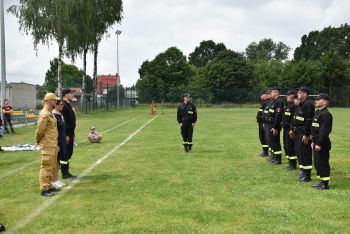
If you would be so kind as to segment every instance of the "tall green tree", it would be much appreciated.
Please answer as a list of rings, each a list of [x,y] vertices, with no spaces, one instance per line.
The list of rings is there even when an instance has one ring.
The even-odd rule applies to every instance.
[[[245,51],[245,53],[248,59],[254,61],[268,61],[272,60],[281,61],[288,59],[288,55],[291,48],[282,42],[276,43],[271,39],[264,39],[257,43],[255,42],[250,43],[247,47]]]
[[[76,1],[66,0],[52,0],[48,1],[44,0],[19,0],[19,4],[10,6],[9,11],[17,17],[20,26],[20,30],[28,34],[32,34],[35,49],[39,43],[49,45],[52,40],[56,41],[59,49],[57,69],[58,69],[57,87],[57,91],[60,95],[61,87],[61,70],[62,58],[64,51],[64,44],[68,34],[73,31],[71,21],[72,11],[77,8]]]
[[[192,70],[187,62],[186,56],[177,47],[169,47],[166,51],[159,54],[151,61],[145,61],[141,66],[139,70],[140,78],[137,82],[136,86],[141,101],[147,101],[149,102],[153,100],[158,101],[177,101],[181,97],[181,93],[185,92],[192,74]]]
[[[206,40],[208,41],[202,41],[199,46],[195,48],[195,49],[189,56],[189,63],[197,67],[203,67],[214,58],[217,53],[221,51],[225,51],[226,50],[226,46],[222,43],[215,43],[215,42],[211,40]]]
[[[235,52],[230,50],[226,50],[219,53],[206,67],[206,82],[211,92],[213,102],[220,102],[224,101],[235,102],[244,102],[251,87],[251,83],[253,68],[251,65],[243,55],[243,54]]]

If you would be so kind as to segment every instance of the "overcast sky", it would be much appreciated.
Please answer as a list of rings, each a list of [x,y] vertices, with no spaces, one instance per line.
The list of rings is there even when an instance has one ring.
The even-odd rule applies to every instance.
[[[328,26],[339,26],[350,21],[350,1],[346,0],[146,0],[124,0],[124,18],[120,26],[117,26],[110,30],[111,37],[104,39],[100,45],[98,61],[98,74],[115,74],[117,53],[115,29],[123,30],[119,40],[120,64],[121,83],[126,87],[135,84],[138,78],[138,69],[143,61],[152,59],[159,53],[172,46],[177,46],[187,57],[201,41],[210,39],[216,42],[222,42],[229,48],[236,51],[244,51],[248,44],[253,41],[259,41],[264,38],[271,38],[275,41],[282,41],[294,49],[299,46],[301,36],[313,30],[320,30]],[[54,41],[48,46],[39,46],[37,54],[33,48],[31,36],[20,33],[16,18],[9,13],[5,13],[6,48],[7,78],[8,82],[25,82],[35,84],[43,84],[46,71],[49,67],[49,61],[58,55],[57,45]],[[88,74],[92,76],[93,61],[90,53],[88,64]],[[5,9],[16,0],[5,0]],[[79,59],[75,64],[82,69],[82,63]],[[71,62],[66,58],[64,62]]]

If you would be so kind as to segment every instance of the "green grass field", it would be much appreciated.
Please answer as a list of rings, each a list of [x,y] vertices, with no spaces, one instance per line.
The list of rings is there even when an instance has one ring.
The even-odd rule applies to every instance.
[[[286,164],[285,158],[282,166],[272,166],[263,158],[256,156],[260,151],[255,120],[256,109],[249,108],[213,109],[199,109],[199,120],[195,130],[193,152],[186,155],[182,150],[182,141],[176,121],[174,109],[165,109],[164,114],[157,117],[136,134],[131,135],[153,117],[147,109],[138,109],[79,116],[76,136],[80,146],[75,148],[75,153],[71,165],[73,174],[84,174],[77,182],[67,181],[66,191],[61,191],[51,198],[39,196],[38,174],[39,170],[39,152],[0,152],[0,223],[5,224],[10,233],[192,233],[350,233],[350,142],[350,109],[330,109],[334,117],[334,124],[331,139],[333,143],[331,154],[331,189],[327,191],[316,191],[310,186],[317,182],[313,169],[313,183],[300,183],[296,181],[296,172],[288,172],[282,169]],[[33,143],[35,126],[18,128],[18,135],[10,135],[0,140],[2,146],[22,143]],[[102,144],[90,144],[85,140],[90,126],[94,126],[101,132],[113,128],[113,130],[105,133]],[[104,156],[108,157],[87,173],[87,169]]]

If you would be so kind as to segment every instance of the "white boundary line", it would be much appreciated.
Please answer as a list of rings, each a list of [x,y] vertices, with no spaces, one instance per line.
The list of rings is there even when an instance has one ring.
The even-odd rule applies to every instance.
[[[160,115],[156,115],[156,116],[149,120],[134,132],[126,138],[123,142],[116,146],[114,148],[99,159],[88,168],[83,171],[80,175],[61,191],[53,197],[49,198],[40,206],[31,213],[26,216],[22,219],[14,226],[7,231],[7,233],[14,233],[23,228],[44,211],[53,204],[61,197],[67,192],[73,188],[74,186],[80,182],[80,180],[93,170],[94,168],[100,164],[105,160],[108,158],[120,148],[127,143],[138,133],[145,127]]]
[[[0,175],[0,179],[5,178],[14,174],[15,174],[32,165],[38,163],[38,161],[34,161],[23,165],[22,167],[14,169],[6,173]],[[124,122],[117,125],[113,127],[102,132],[100,133],[104,134],[109,132],[124,125],[133,121],[141,117],[143,115],[140,115],[125,121]],[[86,139],[83,140],[77,143],[80,144],[84,142],[88,140]]]

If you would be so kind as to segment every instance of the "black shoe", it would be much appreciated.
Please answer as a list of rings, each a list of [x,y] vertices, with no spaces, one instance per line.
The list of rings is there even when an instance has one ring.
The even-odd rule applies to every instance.
[[[271,163],[274,165],[278,165],[282,164],[282,162],[277,160],[276,160]]]
[[[6,231],[5,230],[5,226],[4,225],[0,223],[0,232]]]
[[[192,144],[188,145],[188,151],[191,152],[192,150]]]
[[[301,182],[311,182],[312,180],[312,178],[308,176],[305,176],[301,178],[298,180]]]
[[[321,186],[321,182],[320,182],[317,184],[311,186],[314,188]]]
[[[75,176],[69,173],[62,175],[62,179],[75,179],[78,177],[76,176]]]
[[[319,190],[328,190],[329,188],[328,181],[321,181],[318,185],[314,185],[313,188]]]
[[[55,195],[49,190],[45,191],[42,191],[41,194],[42,196],[51,197]]]

